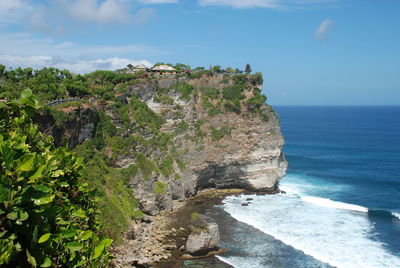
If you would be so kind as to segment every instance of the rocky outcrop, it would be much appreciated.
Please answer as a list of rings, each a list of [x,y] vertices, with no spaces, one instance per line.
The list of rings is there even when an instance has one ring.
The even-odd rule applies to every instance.
[[[155,178],[149,183],[143,181],[139,176],[132,178],[131,183],[142,209],[152,216],[165,208],[169,208],[167,200],[180,199],[193,195],[200,190],[210,188],[240,188],[252,191],[269,192],[276,192],[279,179],[285,175],[287,164],[282,149],[284,141],[280,131],[279,120],[270,106],[264,106],[264,113],[269,120],[263,119],[259,116],[251,114],[243,104],[241,112],[226,112],[210,116],[203,105],[201,93],[186,99],[182,99],[180,94],[173,89],[176,81],[189,83],[196,88],[208,87],[221,88],[228,85],[223,83],[223,76],[214,76],[191,80],[184,78],[161,78],[157,81],[146,81],[129,88],[129,93],[137,96],[149,106],[152,110],[167,119],[160,129],[163,133],[170,134],[176,132],[177,127],[183,121],[188,124],[188,130],[180,134],[174,134],[174,144],[181,149],[180,157],[186,164],[186,170],[180,172],[180,180],[171,179],[167,181],[168,188],[163,198],[149,191],[149,186],[157,179]],[[173,105],[156,101],[157,91],[161,88],[171,88],[167,96],[173,100]],[[213,139],[211,129],[217,130],[224,127],[229,128],[231,132],[219,140]],[[207,135],[199,141],[198,137],[201,132]],[[254,87],[250,87],[246,94],[250,96]],[[174,107],[179,106],[179,111]]]
[[[43,111],[35,115],[34,120],[39,125],[39,129],[45,134],[53,136],[55,145],[60,147],[64,142],[66,140],[70,148],[73,148],[87,139],[90,139],[94,137],[97,125],[99,121],[99,116],[96,110],[89,108],[77,108],[67,112],[66,111],[65,118],[62,122],[53,115],[47,111]],[[63,110],[58,113],[64,114]]]
[[[205,252],[211,250],[217,246],[220,238],[219,228],[217,224],[215,223],[207,223],[207,224],[206,228],[198,233],[194,233],[190,234],[187,240],[185,249],[190,253],[192,253]]]

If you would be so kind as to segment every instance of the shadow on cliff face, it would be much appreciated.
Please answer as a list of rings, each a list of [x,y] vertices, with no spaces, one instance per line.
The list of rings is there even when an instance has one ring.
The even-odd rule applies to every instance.
[[[233,163],[225,166],[209,165],[207,168],[197,172],[198,181],[197,186],[197,190],[200,190],[212,188],[235,188],[248,189],[251,187],[250,183],[246,179],[246,173],[242,169],[240,163]]]

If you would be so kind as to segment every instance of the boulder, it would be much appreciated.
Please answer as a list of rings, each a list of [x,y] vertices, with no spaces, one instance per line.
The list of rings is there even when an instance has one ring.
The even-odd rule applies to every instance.
[[[208,228],[202,231],[198,234],[190,234],[187,240],[186,245],[186,251],[193,253],[210,250],[216,247],[219,241],[220,237],[219,229],[217,224],[215,223],[208,223]]]

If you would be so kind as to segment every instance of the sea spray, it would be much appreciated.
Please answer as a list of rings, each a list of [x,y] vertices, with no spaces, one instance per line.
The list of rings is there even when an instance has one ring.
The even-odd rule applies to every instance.
[[[340,268],[361,267],[369,268],[378,267],[400,267],[400,258],[387,251],[382,243],[374,239],[373,227],[368,219],[368,215],[363,211],[343,209],[333,206],[322,206],[303,201],[301,197],[292,197],[280,195],[271,195],[267,196],[251,196],[253,199],[249,206],[241,206],[249,196],[229,197],[224,200],[224,208],[231,216],[240,221],[250,225],[299,250],[321,261]],[[350,203],[349,208],[354,208]]]

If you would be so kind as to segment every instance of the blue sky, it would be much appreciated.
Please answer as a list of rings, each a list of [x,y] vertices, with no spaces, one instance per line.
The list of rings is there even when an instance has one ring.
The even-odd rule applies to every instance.
[[[123,67],[130,63],[144,63],[149,65],[160,61],[173,63],[180,62],[195,66],[221,65],[244,68],[245,63],[250,63],[253,70],[262,72],[264,76],[264,92],[268,97],[271,104],[319,105],[332,104],[345,105],[349,104],[400,105],[400,1],[396,0],[96,0],[0,0],[0,63],[10,66],[30,66],[34,67],[53,66],[83,73],[99,69],[115,69]]]

